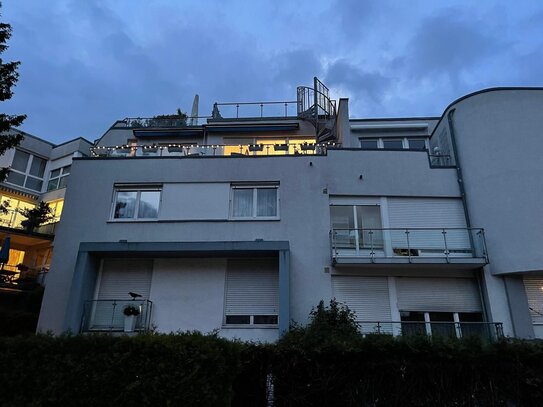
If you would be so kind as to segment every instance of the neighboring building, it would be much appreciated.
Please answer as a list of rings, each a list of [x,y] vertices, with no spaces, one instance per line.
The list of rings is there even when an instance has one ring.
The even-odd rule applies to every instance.
[[[10,237],[9,261],[3,266],[0,276],[0,288],[18,289],[24,288],[27,283],[37,281],[43,285],[50,266],[55,230],[60,218],[63,207],[65,189],[69,176],[73,157],[89,156],[92,143],[81,138],[76,139],[57,145],[15,129],[11,132],[22,134],[24,138],[18,147],[9,150],[0,157],[0,167],[10,167],[10,173],[4,182],[0,182],[0,202],[6,207],[6,211],[0,212],[0,245],[4,243],[6,236]],[[24,228],[22,222],[26,219],[18,212],[23,209],[32,209],[41,201],[47,202],[51,208],[53,219],[45,224],[31,230]]]
[[[498,336],[541,337],[543,298],[543,254],[537,246],[543,239],[543,226],[539,220],[543,165],[537,154],[543,143],[538,139],[543,103],[543,89],[490,89],[466,96],[450,105],[442,117],[349,120],[348,99],[332,102],[325,86],[316,80],[313,88],[299,88],[296,102],[215,104],[212,118],[175,118],[126,119],[115,123],[96,143],[91,157],[74,158],[63,216],[56,240],[50,282],[45,293],[38,330],[57,332],[124,331],[123,309],[128,303],[139,308],[136,330],[155,329],[162,332],[183,330],[218,331],[223,337],[270,341],[277,339],[292,321],[305,322],[312,307],[322,299],[337,298],[355,311],[363,332]],[[244,113],[254,107],[257,113]]]

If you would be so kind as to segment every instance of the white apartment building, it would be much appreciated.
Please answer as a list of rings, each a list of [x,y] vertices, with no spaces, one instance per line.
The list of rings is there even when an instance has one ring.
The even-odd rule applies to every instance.
[[[17,290],[25,287],[25,283],[37,281],[43,285],[50,267],[54,236],[63,208],[65,190],[68,183],[73,157],[89,156],[92,143],[82,138],[79,138],[57,145],[24,132],[15,129],[11,132],[22,134],[24,138],[18,147],[9,150],[0,157],[0,167],[10,167],[9,176],[0,185],[0,202],[6,207],[6,211],[0,212],[0,245],[4,244],[6,237],[10,236],[9,259],[0,272],[0,289]],[[22,224],[25,219],[19,211],[33,208],[41,201],[47,202],[52,210],[52,219],[45,224],[28,231]]]
[[[502,336],[543,337],[543,253],[539,248],[543,235],[539,204],[543,199],[543,162],[539,157],[543,88],[491,88],[455,100],[439,118],[349,119],[348,100],[331,101],[326,87],[315,78],[313,88],[299,87],[296,102],[216,103],[211,117],[199,118],[161,117],[118,120],[93,146],[91,156],[73,159],[62,219],[55,240],[55,251],[38,326],[38,331],[123,332],[126,320],[123,310],[130,304],[138,309],[135,330],[219,332],[222,337],[273,342],[288,329],[292,320],[304,324],[313,305],[335,298],[352,308],[364,333]]]

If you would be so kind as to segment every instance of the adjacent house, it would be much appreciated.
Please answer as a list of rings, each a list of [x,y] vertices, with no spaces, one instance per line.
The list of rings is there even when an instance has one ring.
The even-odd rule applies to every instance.
[[[526,338],[543,337],[543,227],[541,215],[543,161],[539,157],[543,88],[495,88],[473,93],[451,103],[440,117],[349,119],[348,100],[331,101],[327,87],[315,78],[313,87],[299,87],[295,101],[245,103],[215,103],[211,117],[158,116],[151,118],[129,118],[115,122],[91,149],[91,155],[73,158],[62,219],[55,238],[55,251],[38,326],[39,331],[120,332],[126,329],[125,307],[137,308],[135,331],[217,331],[223,337],[272,342],[288,329],[292,320],[304,324],[312,307],[322,299],[336,298],[354,310],[362,333],[372,333],[499,337],[503,335]]]
[[[11,132],[22,134],[24,138],[18,147],[9,150],[0,157],[0,167],[10,167],[9,176],[0,185],[0,202],[4,210],[0,211],[0,244],[4,244],[9,236],[9,259],[2,267],[0,278],[0,288],[15,290],[23,288],[29,283],[45,284],[47,274],[50,268],[54,236],[63,208],[65,190],[70,173],[73,157],[81,157],[90,155],[91,143],[83,138],[79,138],[57,145],[15,129]],[[36,227],[25,227],[25,218],[20,212],[25,209],[32,209],[41,201],[48,203],[51,210],[51,219]]]

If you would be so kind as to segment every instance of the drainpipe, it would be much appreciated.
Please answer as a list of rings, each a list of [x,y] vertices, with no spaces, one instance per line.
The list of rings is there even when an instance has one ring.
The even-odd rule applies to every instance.
[[[464,182],[457,146],[453,122],[455,111],[453,108],[447,115],[449,131],[451,139],[452,148],[455,161],[455,166],[457,174],[457,180],[459,185],[465,218],[469,233],[470,245],[474,250],[475,247],[471,230],[471,222],[468,208],[467,199]],[[487,304],[489,304],[489,300],[487,296],[487,291],[482,288],[487,286],[481,274],[479,274],[478,277],[479,293],[481,297],[484,315],[486,320],[492,322],[492,318],[488,310]],[[484,267],[480,270],[484,273]]]

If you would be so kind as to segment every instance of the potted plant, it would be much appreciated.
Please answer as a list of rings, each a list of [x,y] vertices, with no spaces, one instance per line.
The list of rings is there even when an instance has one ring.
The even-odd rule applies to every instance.
[[[16,211],[26,218],[26,219],[21,222],[21,226],[28,232],[34,232],[36,228],[45,223],[54,219],[53,212],[49,205],[46,202],[42,201],[35,207],[31,208],[19,209]]]
[[[132,305],[127,305],[123,310],[123,314],[125,315],[124,324],[124,332],[133,332],[135,327],[136,322],[136,318],[140,315],[140,308],[136,306]]]

